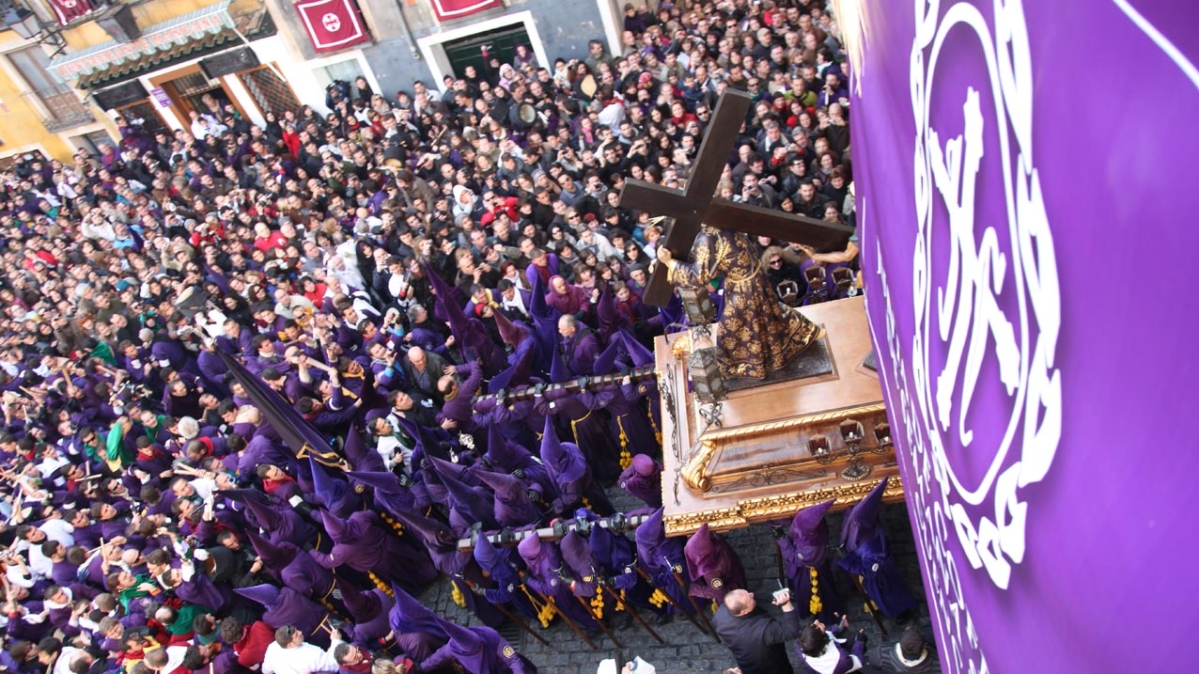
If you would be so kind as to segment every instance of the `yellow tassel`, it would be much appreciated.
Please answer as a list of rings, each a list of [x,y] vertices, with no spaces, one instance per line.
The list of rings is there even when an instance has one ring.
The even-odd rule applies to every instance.
[[[466,600],[457,582],[453,582],[452,585],[452,601],[458,606],[464,608],[466,607]]]
[[[626,601],[625,592],[626,591],[622,590],[618,593],[622,601],[617,603],[614,607],[614,611],[622,611],[627,604]]]
[[[381,512],[381,517],[393,530],[397,536],[403,536],[404,531],[401,523],[388,515]]]
[[[591,600],[591,606],[595,614],[598,618],[602,618],[604,613],[604,602],[603,593],[598,590]]]
[[[809,602],[809,610],[811,614],[815,615],[820,613],[822,609],[822,603],[818,593],[818,573],[816,567],[809,567],[811,590],[811,594]]]
[[[653,416],[652,409],[651,411],[647,405],[647,416],[653,429],[656,440],[660,447],[662,443],[662,434],[655,421]]]
[[[669,602],[668,601],[667,597],[661,589],[655,588],[654,593],[650,596],[648,601],[656,608],[660,608]]]
[[[556,612],[555,607],[549,602],[541,604],[533,597],[526,586],[522,585],[521,589],[537,612],[537,619],[543,628],[547,628],[552,620]]]
[[[377,588],[385,592],[390,597],[394,597],[394,592],[388,584],[383,583],[381,579],[373,572],[368,572],[368,576]]]

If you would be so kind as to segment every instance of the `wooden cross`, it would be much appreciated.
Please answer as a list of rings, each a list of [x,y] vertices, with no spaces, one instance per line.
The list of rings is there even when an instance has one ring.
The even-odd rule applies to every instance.
[[[800,215],[714,198],[714,193],[753,100],[747,93],[727,88],[719,101],[700,147],[693,170],[683,191],[635,180],[627,180],[620,195],[620,206],[672,217],[674,221],[660,245],[665,245],[677,259],[687,260],[701,225],[804,244],[817,248],[843,249],[854,230],[849,227]],[[665,266],[657,265],[644,294],[643,301],[654,306],[666,306],[672,294]]]

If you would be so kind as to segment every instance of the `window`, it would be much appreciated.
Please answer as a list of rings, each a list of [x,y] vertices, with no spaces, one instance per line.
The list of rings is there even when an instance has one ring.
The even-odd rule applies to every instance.
[[[360,62],[356,59],[351,59],[326,66],[318,70],[324,72],[326,85],[336,80],[341,80],[353,84],[356,78],[364,75]]]
[[[94,158],[100,155],[99,145],[103,143],[116,147],[116,143],[111,138],[106,131],[101,130],[73,137],[71,139],[74,145],[80,149],[87,149]]]
[[[74,90],[54,77],[49,70],[49,59],[40,46],[34,46],[5,54],[10,62],[26,82],[28,91],[21,95],[30,98],[36,107],[42,110],[44,123],[48,131],[56,131],[93,122],[94,118],[87,106],[82,103]]]

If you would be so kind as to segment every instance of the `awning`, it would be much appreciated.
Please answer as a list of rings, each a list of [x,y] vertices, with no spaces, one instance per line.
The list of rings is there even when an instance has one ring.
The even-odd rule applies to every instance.
[[[273,26],[265,11],[251,17],[253,25],[240,26],[228,10],[232,0],[223,0],[201,9],[146,28],[141,38],[123,45],[113,40],[51,60],[50,69],[64,81],[78,80],[78,87],[86,89],[127,79],[142,73],[158,69],[172,62],[194,58],[227,48],[241,41],[240,31],[244,35],[258,37],[268,30],[273,31]]]

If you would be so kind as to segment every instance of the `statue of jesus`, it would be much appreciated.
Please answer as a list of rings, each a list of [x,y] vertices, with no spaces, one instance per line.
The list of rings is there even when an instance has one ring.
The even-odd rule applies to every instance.
[[[657,259],[669,269],[667,278],[674,285],[699,287],[718,277],[723,277],[724,303],[718,326],[716,353],[721,372],[725,378],[747,377],[764,380],[769,372],[783,369],[799,354],[821,337],[819,328],[795,309],[785,306],[777,299],[754,246],[747,234],[704,226],[694,241],[690,262],[676,260],[664,245],[657,248]]]

